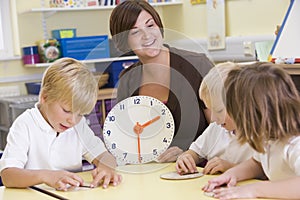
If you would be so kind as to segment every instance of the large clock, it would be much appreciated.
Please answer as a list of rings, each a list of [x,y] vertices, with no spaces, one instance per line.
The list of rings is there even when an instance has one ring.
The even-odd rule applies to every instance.
[[[115,105],[108,114],[105,120],[103,128],[103,135],[105,144],[107,148],[116,158],[119,163],[132,164],[136,164],[145,163],[153,161],[168,148],[173,138],[175,128],[173,116],[167,106],[156,98],[145,96],[134,96],[124,99]]]

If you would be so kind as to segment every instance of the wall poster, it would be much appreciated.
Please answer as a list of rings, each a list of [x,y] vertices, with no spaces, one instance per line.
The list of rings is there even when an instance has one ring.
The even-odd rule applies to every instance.
[[[213,50],[224,49],[225,47],[225,0],[206,0],[207,4],[207,18],[208,38],[208,50]]]

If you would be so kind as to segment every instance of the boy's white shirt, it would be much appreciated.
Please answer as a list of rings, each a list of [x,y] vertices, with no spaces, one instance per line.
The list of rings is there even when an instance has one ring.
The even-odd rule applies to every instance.
[[[276,141],[269,141],[266,145],[265,149],[266,153],[265,154],[259,153],[254,153],[254,159],[261,163],[264,171],[267,177],[272,181],[289,178],[291,177],[300,176],[300,136],[296,136],[291,138],[288,142]]]
[[[197,139],[197,140],[193,142],[189,148],[198,154],[200,158],[204,158],[209,160],[215,157],[219,157],[229,162],[237,164],[243,161],[247,160],[253,156],[254,150],[246,143],[242,145],[239,144],[234,134],[228,131],[220,125],[219,125],[214,122],[213,121],[206,129]]]
[[[10,129],[7,139],[7,144],[0,162],[0,172],[4,169],[10,167],[15,167],[29,169],[48,169],[57,170],[80,171],[82,168],[82,159],[83,157],[90,162],[106,150],[105,146],[101,139],[94,135],[93,131],[88,126],[84,117],[82,119],[77,125],[61,133],[56,138],[57,134],[42,116],[36,104],[34,108],[27,110],[16,119]]]

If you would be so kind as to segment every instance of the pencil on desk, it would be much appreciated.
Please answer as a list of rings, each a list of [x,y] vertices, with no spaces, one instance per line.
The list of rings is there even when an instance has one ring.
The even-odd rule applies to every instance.
[[[65,200],[69,200],[66,198],[61,196],[48,191],[44,189],[42,189],[38,187],[34,186],[30,186],[31,189],[35,190],[50,196],[56,198],[56,199]]]

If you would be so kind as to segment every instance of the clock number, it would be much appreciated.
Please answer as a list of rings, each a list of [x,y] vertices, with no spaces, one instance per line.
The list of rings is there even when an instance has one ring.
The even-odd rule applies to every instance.
[[[116,144],[114,143],[112,143],[112,149],[116,149]]]
[[[162,109],[161,112],[162,115],[165,115],[166,114],[166,110],[164,109]]]
[[[153,106],[153,101],[151,100],[150,102],[150,106]]]
[[[134,99],[134,104],[140,104],[140,99],[138,98],[136,99]]]
[[[125,109],[125,105],[124,104],[120,104],[119,108],[121,109],[119,110],[124,110]]]
[[[166,123],[166,128],[171,128],[171,123],[169,122]]]
[[[157,155],[158,154],[157,149],[153,149],[153,155]]]
[[[109,137],[111,133],[111,131],[109,130],[107,130],[106,133]]]
[[[168,143],[168,140],[165,138],[164,137],[163,142]]]
[[[115,121],[115,116],[109,116],[108,119],[109,117],[109,121]]]
[[[128,153],[123,153],[123,159],[126,159]]]

